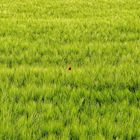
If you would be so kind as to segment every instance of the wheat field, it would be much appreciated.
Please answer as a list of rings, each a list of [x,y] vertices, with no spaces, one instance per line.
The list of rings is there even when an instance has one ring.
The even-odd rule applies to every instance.
[[[0,140],[140,140],[140,0],[0,0]]]

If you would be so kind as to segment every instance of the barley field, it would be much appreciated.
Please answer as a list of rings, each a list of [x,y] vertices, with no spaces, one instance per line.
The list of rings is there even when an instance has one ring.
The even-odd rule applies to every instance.
[[[0,0],[0,140],[140,140],[140,0]]]

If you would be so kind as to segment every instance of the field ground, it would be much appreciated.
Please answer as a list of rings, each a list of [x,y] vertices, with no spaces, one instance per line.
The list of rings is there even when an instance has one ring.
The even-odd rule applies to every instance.
[[[39,0],[0,0],[0,140],[60,140],[114,140],[140,140],[140,0]],[[71,71],[68,70],[68,65],[71,65]]]

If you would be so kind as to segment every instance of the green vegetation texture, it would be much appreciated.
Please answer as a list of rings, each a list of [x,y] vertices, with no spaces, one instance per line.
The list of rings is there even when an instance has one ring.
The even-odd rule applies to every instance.
[[[0,0],[0,140],[93,140],[140,140],[140,0]],[[67,70],[70,64],[72,70]]]

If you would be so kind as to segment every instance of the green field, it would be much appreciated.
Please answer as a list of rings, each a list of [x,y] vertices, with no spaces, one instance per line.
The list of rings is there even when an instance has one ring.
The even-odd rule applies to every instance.
[[[140,140],[140,0],[0,0],[0,140],[114,140]],[[68,66],[71,66],[71,70],[68,70]]]

